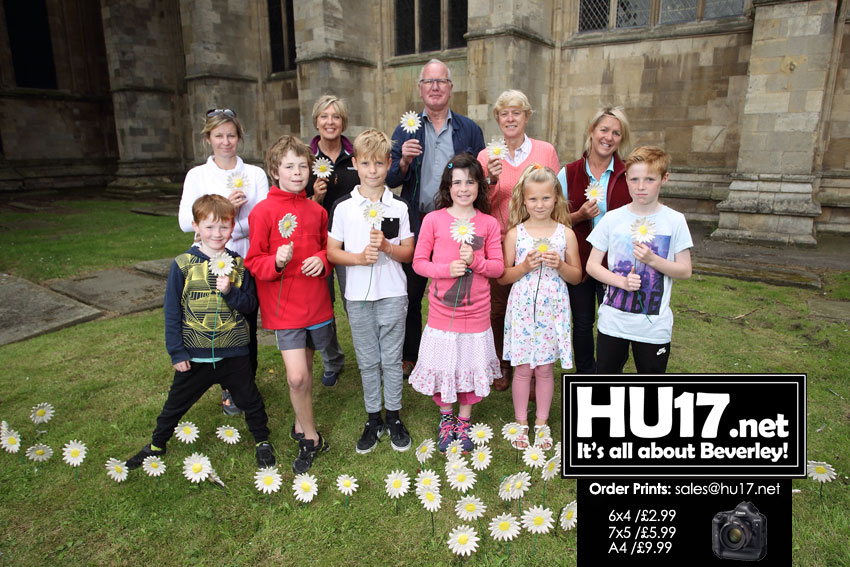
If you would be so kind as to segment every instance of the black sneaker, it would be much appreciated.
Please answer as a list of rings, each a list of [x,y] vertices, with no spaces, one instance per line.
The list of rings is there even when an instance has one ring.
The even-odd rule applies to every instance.
[[[334,387],[337,383],[340,373],[341,372],[328,371],[324,371],[322,376],[321,381],[323,385],[329,388]]]
[[[126,461],[127,470],[132,470],[141,467],[144,460],[145,459],[150,456],[160,456],[166,454],[166,449],[164,448],[160,450],[152,450],[150,444],[148,444],[132,457]]]
[[[291,430],[289,435],[292,440],[297,442],[301,441],[304,437],[304,435],[305,434],[296,432],[295,428],[295,424],[293,423]]]
[[[365,426],[362,434],[356,445],[356,452],[359,454],[366,454],[372,451],[377,446],[379,438],[381,437],[384,432],[384,425],[382,421],[378,421],[368,420]]]
[[[241,414],[242,410],[236,406],[229,391],[230,390],[222,389],[222,406],[223,414],[227,416],[236,416]]]
[[[389,422],[387,426],[389,430],[391,442],[391,447],[395,450],[401,452],[407,451],[411,446],[411,438],[406,428],[400,419],[396,419]]]
[[[275,466],[276,462],[274,451],[270,443],[266,441],[256,446],[256,457],[258,468],[266,468]]]
[[[318,442],[308,439],[303,439],[299,441],[299,454],[293,464],[292,469],[295,474],[301,474],[309,471],[317,454],[328,450],[329,446],[320,433],[317,432],[319,437]]]

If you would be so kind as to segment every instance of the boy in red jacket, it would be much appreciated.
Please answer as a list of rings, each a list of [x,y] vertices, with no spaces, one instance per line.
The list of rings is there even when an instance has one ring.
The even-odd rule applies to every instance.
[[[314,349],[324,349],[333,337],[333,311],[325,278],[332,270],[326,255],[328,215],[324,208],[306,197],[304,190],[309,180],[313,157],[309,147],[295,137],[287,136],[280,138],[266,153],[267,171],[275,183],[265,200],[256,205],[249,216],[250,246],[245,262],[256,281],[263,327],[275,331],[276,340],[284,362],[295,419],[290,436],[299,443],[299,453],[292,470],[297,474],[308,472],[317,453],[328,450],[328,444],[315,427],[312,403],[312,365]]]

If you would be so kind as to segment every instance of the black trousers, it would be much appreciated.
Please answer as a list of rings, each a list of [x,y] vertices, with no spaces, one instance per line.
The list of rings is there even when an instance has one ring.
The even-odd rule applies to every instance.
[[[405,334],[402,353],[402,360],[416,362],[418,358],[419,347],[422,334],[422,322],[421,305],[427,286],[428,279],[421,276],[414,271],[410,263],[404,263],[402,266],[407,279],[408,305]]]
[[[628,359],[629,345],[631,346],[636,368],[638,374],[665,374],[670,352],[671,343],[661,344],[644,343],[610,336],[600,332],[597,338],[597,372],[601,374],[621,374]]]
[[[576,373],[597,373],[597,365],[594,359],[594,345],[593,328],[597,310],[597,303],[601,304],[604,297],[604,286],[589,275],[586,280],[576,285],[568,284],[568,288],[572,317],[573,343]]]
[[[255,383],[250,360],[248,355],[231,358],[226,358],[213,364],[192,362],[190,370],[186,372],[176,371],[167,399],[157,420],[157,425],[152,437],[152,444],[163,449],[171,437],[179,421],[213,384],[219,384],[230,391],[235,404],[244,411],[247,425],[256,443],[269,440],[268,419],[262,397]]]

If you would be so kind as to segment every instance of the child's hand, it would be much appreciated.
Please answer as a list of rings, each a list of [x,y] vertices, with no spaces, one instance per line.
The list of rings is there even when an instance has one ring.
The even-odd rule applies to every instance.
[[[377,248],[371,244],[370,244],[365,247],[362,253],[362,259],[363,265],[371,265],[376,263],[378,259],[379,253]]]
[[[628,291],[636,291],[640,289],[641,283],[641,279],[639,275],[635,274],[634,266],[632,266],[630,273],[624,278],[625,282],[624,289]]]
[[[247,198],[245,194],[242,190],[235,190],[227,197],[234,206],[238,212],[241,206],[247,202]]]
[[[186,360],[173,364],[173,366],[177,371],[182,372],[187,372],[191,369],[190,360]]]
[[[314,184],[313,189],[313,193],[312,200],[318,203],[322,203],[327,191],[327,181],[318,177]]]
[[[542,254],[542,262],[545,266],[556,269],[556,270],[560,269],[563,260],[558,252],[550,249]]]
[[[525,259],[522,263],[523,268],[527,274],[540,266],[542,262],[542,258],[540,253],[536,250],[532,250],[527,254]]]
[[[636,260],[641,262],[645,264],[651,264],[655,256],[654,251],[645,244],[634,242],[633,254]]]
[[[578,211],[579,215],[583,220],[587,220],[592,219],[599,215],[600,211],[598,207],[596,199],[590,199],[584,203]]]
[[[466,264],[468,266],[472,264],[474,257],[473,247],[465,242],[460,245],[459,254],[460,252],[460,259],[464,261]]]
[[[386,240],[382,231],[372,228],[370,231],[370,245],[378,250],[382,250],[385,248],[385,244],[384,244]]]
[[[216,289],[223,294],[229,293],[231,286],[230,277],[222,275],[221,276],[217,276],[216,281]]]
[[[292,243],[279,246],[276,255],[275,262],[277,269],[283,269],[288,262],[292,259],[293,251],[293,247]]]
[[[502,164],[500,158],[493,158],[488,161],[487,167],[490,183],[490,185],[495,185],[498,181],[500,175],[502,171]]]
[[[466,272],[468,266],[464,260],[461,259],[452,261],[449,265],[451,277],[459,277],[463,276]]]
[[[301,270],[303,274],[309,277],[318,277],[323,273],[324,265],[321,259],[316,256],[310,256],[302,262]]]

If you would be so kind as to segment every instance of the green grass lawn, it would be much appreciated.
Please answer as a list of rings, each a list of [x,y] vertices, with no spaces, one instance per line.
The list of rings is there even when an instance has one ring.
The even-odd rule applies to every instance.
[[[432,538],[430,517],[411,493],[401,499],[399,511],[385,493],[383,479],[391,470],[402,469],[413,477],[419,467],[413,452],[395,453],[384,440],[371,455],[357,455],[353,449],[364,422],[362,394],[347,323],[337,304],[340,338],[347,356],[346,370],[336,389],[326,389],[315,379],[314,396],[318,426],[330,441],[331,451],[318,457],[312,471],[319,479],[319,496],[305,507],[292,498],[290,465],[297,447],[287,438],[292,416],[280,354],[273,347],[261,347],[258,385],[265,399],[284,483],[281,491],[267,499],[252,486],[256,466],[250,436],[241,418],[225,418],[218,407],[218,392],[211,390],[187,415],[202,431],[194,449],[207,454],[228,488],[192,485],[181,476],[181,461],[192,449],[174,440],[169,443],[166,474],[158,481],[137,470],[120,486],[107,477],[103,465],[109,457],[128,458],[147,442],[173,376],[163,344],[162,310],[94,321],[0,348],[5,377],[0,392],[0,417],[20,432],[24,449],[35,441],[36,429],[27,416],[37,402],[52,402],[57,414],[37,439],[51,445],[55,456],[40,467],[3,451],[0,456],[0,565],[375,565],[458,564],[444,543],[450,530],[461,523],[453,511],[458,495],[445,485],[442,457],[433,457],[426,465],[443,475],[443,507],[435,516],[436,536]],[[808,457],[834,464],[840,478],[825,486],[822,508],[816,483],[806,479],[792,481],[800,493],[793,495],[793,564],[808,567],[850,565],[850,496],[848,492],[850,407],[850,324],[810,317],[807,303],[824,292],[696,276],[675,286],[672,303],[676,320],[669,372],[806,372],[808,376]],[[38,282],[178,254],[190,240],[176,229],[176,219],[128,214],[131,203],[112,201],[71,201],[58,204],[57,212],[3,213],[4,241],[13,245],[4,257],[0,269]],[[508,559],[505,546],[487,539],[468,565],[576,565],[576,530],[534,538],[525,532],[511,544]],[[472,491],[488,505],[485,522],[506,509],[496,492],[499,479],[525,467],[496,432],[493,464]],[[405,385],[403,416],[415,444],[435,434],[437,416],[432,402]],[[472,418],[498,429],[514,415],[509,393],[495,392],[476,408]],[[546,486],[546,505],[557,511],[576,496],[575,480],[554,480]],[[71,438],[84,441],[90,450],[78,475],[61,461],[61,446]],[[361,486],[348,505],[334,487],[337,474],[355,475]],[[829,276],[827,297],[850,298],[850,281],[846,273]],[[215,428],[226,423],[239,427],[244,440],[232,447],[215,438]],[[523,507],[542,502],[543,484],[536,471]],[[560,401],[556,395],[549,424],[560,431]]]

